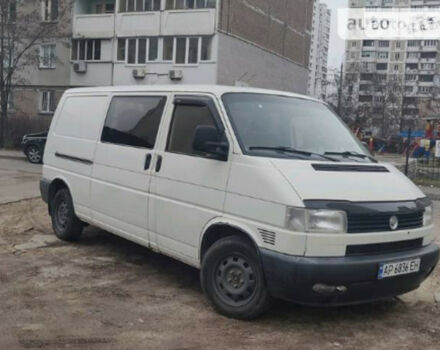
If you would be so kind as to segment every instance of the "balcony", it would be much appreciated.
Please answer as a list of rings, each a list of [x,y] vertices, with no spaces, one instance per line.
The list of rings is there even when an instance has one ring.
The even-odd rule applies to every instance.
[[[77,0],[74,7],[73,28],[73,38],[111,38],[114,34],[114,16],[116,1],[114,0],[109,0],[104,3],[102,2],[94,2],[87,0]]]
[[[160,32],[161,12],[155,11],[147,11],[145,12],[132,12],[118,13],[116,16],[116,35],[119,37],[142,36],[158,36]]]
[[[161,31],[162,35],[172,36],[173,35],[211,35],[215,33],[216,17],[216,9],[195,9],[193,10],[175,10],[163,12],[163,16],[161,22]],[[197,23],[197,26],[187,25],[190,23]]]
[[[73,37],[76,38],[112,38],[114,35],[114,28],[115,14],[82,14],[80,15],[75,15],[73,21]]]

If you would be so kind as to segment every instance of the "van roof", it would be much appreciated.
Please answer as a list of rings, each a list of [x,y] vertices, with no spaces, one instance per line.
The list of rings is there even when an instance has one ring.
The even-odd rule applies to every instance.
[[[85,93],[108,92],[195,92],[199,93],[206,92],[214,94],[219,96],[225,93],[231,92],[272,94],[299,98],[318,101],[317,99],[304,95],[283,91],[246,87],[239,87],[216,85],[136,85],[134,86],[113,86],[99,87],[77,88],[70,89],[65,92],[70,93]]]

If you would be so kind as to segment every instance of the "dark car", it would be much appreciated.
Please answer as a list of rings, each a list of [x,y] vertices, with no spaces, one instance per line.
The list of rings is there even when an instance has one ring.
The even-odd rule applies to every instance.
[[[44,132],[25,135],[22,140],[22,144],[23,150],[29,162],[36,164],[41,163],[43,159],[44,150],[47,138],[48,132]]]

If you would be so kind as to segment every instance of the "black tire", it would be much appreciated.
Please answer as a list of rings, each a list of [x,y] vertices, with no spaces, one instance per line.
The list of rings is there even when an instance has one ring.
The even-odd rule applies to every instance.
[[[254,246],[248,239],[238,236],[228,236],[214,243],[206,253],[202,261],[201,274],[201,282],[203,290],[212,303],[217,312],[228,317],[244,320],[248,320],[256,318],[266,311],[270,307],[272,299],[267,288],[261,262]]]
[[[84,224],[75,216],[71,194],[67,188],[64,188],[57,191],[51,202],[51,212],[52,226],[56,236],[60,239],[66,241],[76,241],[81,237]]]
[[[28,145],[25,150],[25,154],[29,162],[34,164],[38,164],[42,163],[43,157],[43,155],[40,148],[36,145]]]

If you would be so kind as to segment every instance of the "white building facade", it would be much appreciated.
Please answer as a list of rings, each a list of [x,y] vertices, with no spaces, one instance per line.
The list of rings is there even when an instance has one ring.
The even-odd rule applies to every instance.
[[[328,55],[330,35],[331,12],[326,5],[319,2],[319,0],[314,0],[313,7],[312,34],[310,52],[309,67],[308,94],[316,98],[325,99],[328,78],[327,75]]]
[[[246,32],[241,33],[239,16],[261,14],[266,18],[276,20],[274,13],[263,13],[267,9],[257,7],[247,1],[209,0],[76,0],[74,9],[73,22],[70,86],[84,86],[162,84],[211,84],[246,85],[279,89],[305,93],[307,86],[307,63],[308,55],[303,55],[304,59],[297,60],[282,52],[276,52],[246,36]],[[310,29],[304,20],[301,30],[304,51],[310,39]],[[308,12],[308,7],[305,7],[304,14],[306,18]],[[235,11],[234,6],[240,6],[240,12]],[[232,23],[232,30],[228,27]]]

